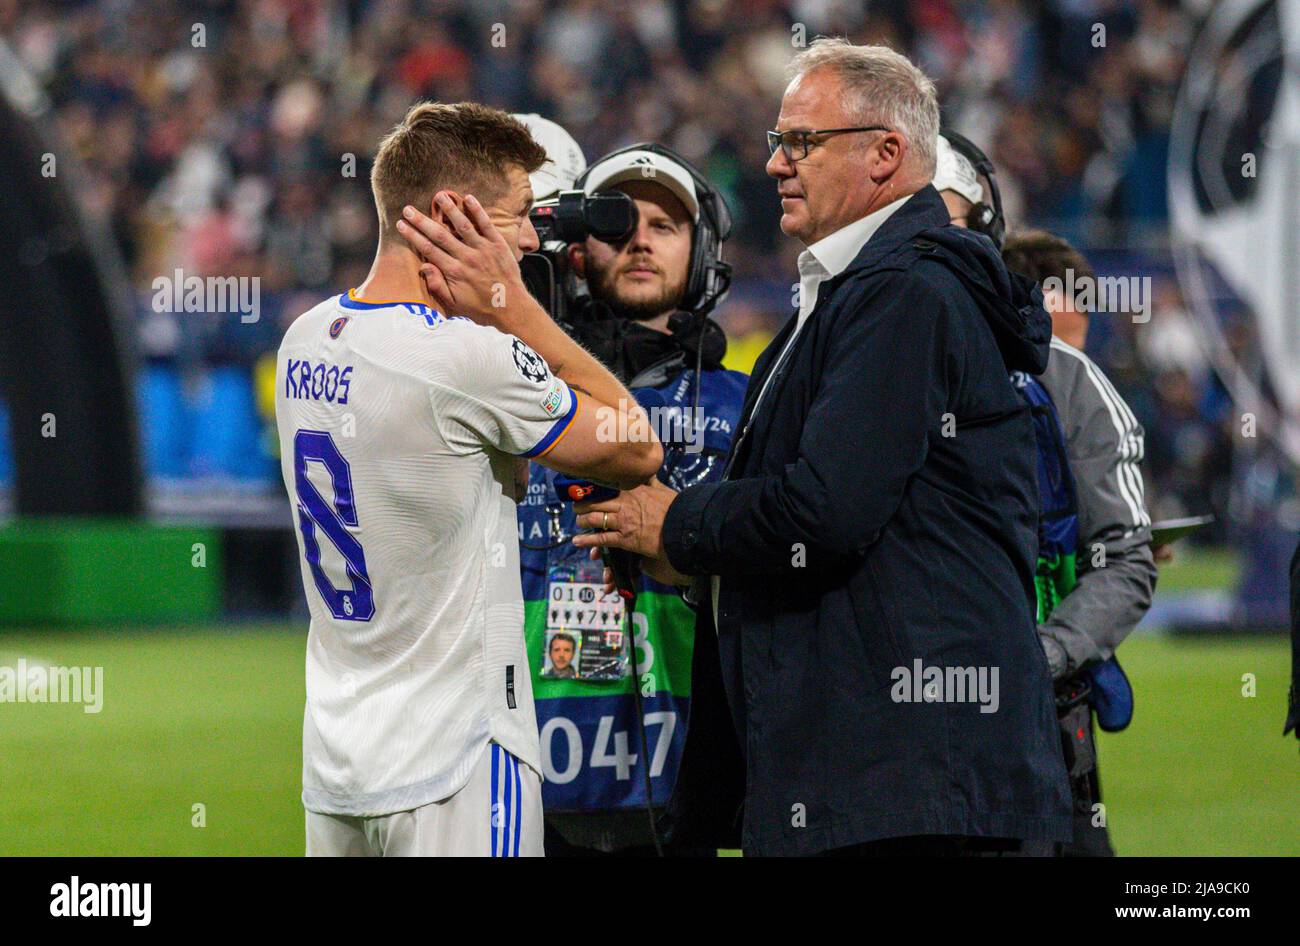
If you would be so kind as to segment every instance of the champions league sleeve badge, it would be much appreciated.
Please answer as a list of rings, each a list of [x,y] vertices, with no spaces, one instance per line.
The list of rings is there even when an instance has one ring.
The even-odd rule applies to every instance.
[[[544,360],[526,344],[516,337],[512,344],[514,364],[519,373],[528,381],[538,384],[543,383],[549,376],[549,370]]]

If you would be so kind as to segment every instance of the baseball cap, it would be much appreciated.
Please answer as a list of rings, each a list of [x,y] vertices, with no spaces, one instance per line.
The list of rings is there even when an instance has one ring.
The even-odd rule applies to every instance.
[[[936,169],[932,184],[938,191],[951,190],[974,204],[983,202],[984,198],[983,188],[975,168],[965,156],[956,151],[945,137],[940,135],[937,140]]]
[[[661,184],[681,200],[694,222],[698,221],[700,209],[693,178],[685,167],[668,157],[646,150],[634,150],[615,154],[597,161],[588,171],[584,184],[584,189],[588,196],[610,188],[618,184],[634,180],[646,180]]]
[[[560,125],[535,113],[517,113],[512,116],[525,125],[533,138],[547,152],[547,161],[536,171],[529,176],[535,202],[554,196],[561,190],[573,189],[576,178],[587,168],[586,160],[576,140]]]

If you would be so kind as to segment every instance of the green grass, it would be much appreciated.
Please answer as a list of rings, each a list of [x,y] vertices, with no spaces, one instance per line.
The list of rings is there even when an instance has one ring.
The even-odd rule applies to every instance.
[[[1114,845],[1119,853],[1137,855],[1300,855],[1300,746],[1294,738],[1281,736],[1290,665],[1288,644],[1284,638],[1177,639],[1142,637],[1127,641],[1118,652],[1135,689],[1136,709],[1133,724],[1121,734],[1100,734],[1100,768]],[[1254,674],[1255,696],[1243,696],[1245,674]]]
[[[0,633],[0,664],[22,655],[55,664],[104,667],[104,708],[98,715],[84,713],[82,706],[0,703],[0,854],[254,854],[301,854],[303,843],[300,779],[305,628],[276,626],[209,630]],[[1295,740],[1280,737],[1288,661],[1286,643],[1281,638],[1183,641],[1146,637],[1128,641],[1121,652],[1138,694],[1137,716],[1129,731],[1102,739],[1101,755],[1109,818],[1116,846],[1122,854],[1300,854],[1300,757]],[[1257,697],[1241,696],[1243,673],[1256,674]],[[206,827],[191,826],[195,804],[206,806]]]
[[[278,628],[250,628],[236,632],[167,630],[0,635],[0,653],[9,664],[17,653],[58,665],[103,667],[103,710],[89,715],[78,705],[0,703],[0,854],[168,855],[301,854],[303,847],[303,819],[300,798],[305,635]],[[206,827],[193,827],[194,805],[205,805]]]
[[[1194,546],[1185,541],[1175,544],[1173,561],[1160,565],[1157,589],[1161,595],[1184,592],[1234,588],[1237,584],[1241,566],[1237,552],[1228,548],[1205,548]]]

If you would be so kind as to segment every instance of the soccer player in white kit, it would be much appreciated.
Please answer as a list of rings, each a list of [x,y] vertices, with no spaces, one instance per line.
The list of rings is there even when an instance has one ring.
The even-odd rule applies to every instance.
[[[663,455],[642,413],[619,382],[565,335],[526,292],[516,261],[538,244],[527,215],[533,201],[528,176],[546,156],[516,119],[485,106],[425,104],[414,107],[380,145],[371,178],[382,231],[377,256],[365,282],[308,310],[289,327],[277,356],[277,417],[282,469],[297,533],[311,622],[307,648],[302,772],[308,855],[542,855],[539,741],[524,643],[515,510],[517,469],[523,457],[574,474],[628,487],[655,474]],[[400,219],[409,204],[444,225],[443,272],[422,263],[405,238],[415,233]],[[608,431],[630,431],[620,442]]]

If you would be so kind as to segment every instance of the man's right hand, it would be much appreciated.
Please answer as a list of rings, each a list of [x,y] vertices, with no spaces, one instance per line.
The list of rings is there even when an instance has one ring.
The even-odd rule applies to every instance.
[[[435,195],[434,204],[443,215],[445,223],[433,219],[412,206],[404,207],[404,219],[397,222],[398,230],[424,262],[420,271],[434,300],[445,314],[466,316],[477,322],[515,333],[518,326],[511,324],[511,314],[519,315],[521,301],[531,300],[512,250],[473,195],[461,198],[453,192],[442,191]]]

